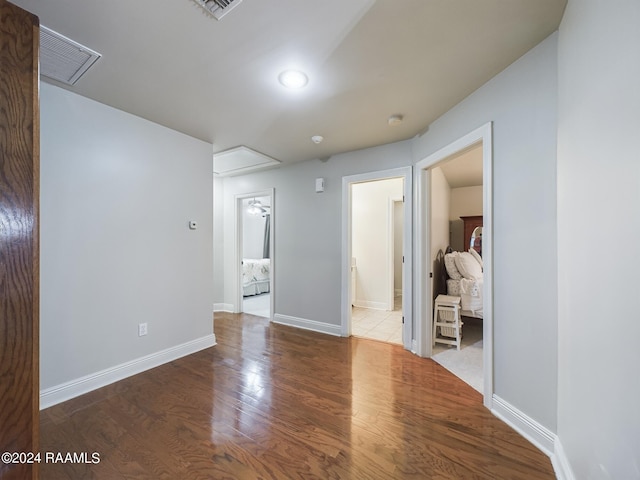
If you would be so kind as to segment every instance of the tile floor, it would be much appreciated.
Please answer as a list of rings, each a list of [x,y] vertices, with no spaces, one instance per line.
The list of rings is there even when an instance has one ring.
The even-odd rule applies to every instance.
[[[390,343],[394,343],[402,345],[402,297],[400,296],[395,298],[395,307],[394,311],[388,311],[378,310],[356,307],[352,307],[352,334],[356,336],[378,340]]]

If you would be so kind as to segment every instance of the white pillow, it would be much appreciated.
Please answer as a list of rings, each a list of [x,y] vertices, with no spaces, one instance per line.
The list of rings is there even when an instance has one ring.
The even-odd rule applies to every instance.
[[[461,280],[462,276],[458,269],[456,265],[455,259],[459,254],[459,252],[451,252],[453,253],[446,254],[444,258],[445,267],[450,278],[456,280]]]
[[[482,258],[476,250],[472,248],[470,248],[469,251],[473,257],[477,260],[481,267],[482,269],[483,267],[483,260]]]
[[[455,258],[456,267],[462,276],[468,279],[474,280],[483,278],[482,269],[476,259],[468,252],[461,252]]]

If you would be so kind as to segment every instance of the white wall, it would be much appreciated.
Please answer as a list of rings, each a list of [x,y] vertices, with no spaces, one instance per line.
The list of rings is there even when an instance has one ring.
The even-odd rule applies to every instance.
[[[404,231],[403,227],[404,223],[404,207],[403,202],[397,200],[394,204],[394,284],[395,295],[402,295],[403,281],[402,277],[403,269],[403,263],[402,259],[403,255],[403,239]]]
[[[450,245],[454,251],[464,251],[469,249],[469,246],[464,244],[464,222],[459,218],[463,216],[472,216],[483,215],[483,186],[472,186],[470,187],[460,187],[451,189],[450,228]]]
[[[431,268],[430,272],[433,273],[430,296],[433,300],[441,292],[446,292],[446,285],[443,285],[440,279],[442,278],[441,263],[437,258],[439,251],[445,252],[450,243],[451,232],[449,220],[451,204],[451,189],[440,167],[435,167],[431,169],[431,198],[426,199],[431,217],[431,232],[430,239],[431,243],[430,262]]]
[[[235,177],[229,177],[224,179],[225,199],[224,233],[226,246],[234,244],[233,226],[234,222],[233,201],[235,195],[275,188],[274,236],[275,313],[336,326],[341,324],[341,229],[342,177],[356,174],[406,166],[411,163],[411,143],[406,141],[363,150],[337,155],[324,162],[317,160],[307,161],[276,169]],[[234,277],[236,271],[233,255],[225,253],[225,303],[233,305],[237,294]],[[324,193],[315,193],[315,181],[316,177],[324,177],[326,181]]]
[[[242,201],[243,207],[242,211],[243,221],[243,244],[243,258],[254,259],[262,259],[264,255],[265,223],[267,218],[260,215],[250,215],[247,211],[249,204],[254,198],[249,198]],[[260,201],[264,205],[270,205],[269,197],[257,197],[254,199]]]
[[[40,352],[41,388],[45,389],[212,334],[213,273],[212,244],[212,166],[211,145],[42,82],[41,89],[41,339]],[[138,337],[138,325],[148,321],[148,336]],[[190,219],[198,222],[198,230],[188,229]]]
[[[483,215],[483,188],[481,184],[480,186],[461,187],[451,189],[450,198],[451,198],[450,215],[449,219],[452,221],[460,221],[460,216],[472,216]]]
[[[214,177],[213,186],[213,192],[214,196],[213,205],[213,241],[214,263],[214,272],[213,287],[214,295],[213,299],[215,305],[224,303],[224,257],[225,253],[224,240],[224,185],[223,178],[218,177]]]
[[[440,167],[431,168],[431,182],[430,187],[431,197],[430,201],[431,211],[431,250],[430,254],[431,262],[431,270],[434,274],[432,287],[436,290],[445,286],[435,284],[439,281],[438,274],[439,266],[434,264],[436,260],[437,255],[440,250],[444,253],[450,242],[450,226],[449,219],[450,215],[451,189]]]
[[[488,122],[493,121],[493,187],[494,369],[494,392],[502,399],[553,432],[556,428],[557,372],[556,191],[557,35],[552,35],[432,124],[426,133],[413,142],[414,161],[418,161]],[[531,244],[530,231],[537,231],[535,246]]]
[[[637,144],[640,127],[640,1],[570,0],[560,28],[559,45],[558,219],[559,369],[558,435],[576,479],[640,479],[640,350],[634,342],[640,337],[640,323],[635,305],[638,295],[640,256],[633,246],[640,237],[640,160]]]
[[[355,305],[360,307],[393,310],[393,304],[389,305],[389,299],[393,297],[390,292],[393,287],[391,281],[394,272],[390,261],[393,254],[390,236],[393,228],[390,207],[391,199],[403,197],[404,183],[403,178],[395,178],[368,182],[359,183],[352,186],[352,257],[356,258],[357,275]]]

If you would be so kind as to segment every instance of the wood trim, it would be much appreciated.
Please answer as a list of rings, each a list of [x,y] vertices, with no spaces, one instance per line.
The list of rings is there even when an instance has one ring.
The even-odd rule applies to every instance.
[[[38,17],[32,16],[32,44],[34,64],[32,70],[32,95],[33,101],[32,105],[33,119],[32,128],[33,134],[32,138],[33,158],[33,186],[32,197],[33,201],[32,254],[33,295],[32,302],[32,390],[31,413],[33,421],[32,432],[32,447],[34,452],[39,450],[39,413],[40,371],[39,367],[40,357],[39,341],[40,335],[40,253],[40,148],[40,113],[39,90],[40,81],[39,70],[40,28]],[[39,479],[39,464],[34,464],[32,479]]]
[[[4,0],[0,0],[0,62],[2,66],[0,85],[0,384],[0,452],[38,452],[39,414],[39,162],[39,75],[38,62],[39,40],[39,21],[37,17]],[[0,477],[4,479],[38,479],[38,464],[0,464]]]

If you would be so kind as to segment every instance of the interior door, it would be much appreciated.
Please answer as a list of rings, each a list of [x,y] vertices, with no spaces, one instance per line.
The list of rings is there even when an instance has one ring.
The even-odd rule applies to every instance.
[[[39,399],[38,344],[39,329],[38,316],[39,255],[38,240],[39,150],[38,56],[39,42],[39,21],[36,17],[4,0],[0,0],[0,323],[0,452],[38,452]],[[25,479],[38,477],[37,464],[7,461],[4,457],[0,463],[0,479]]]

